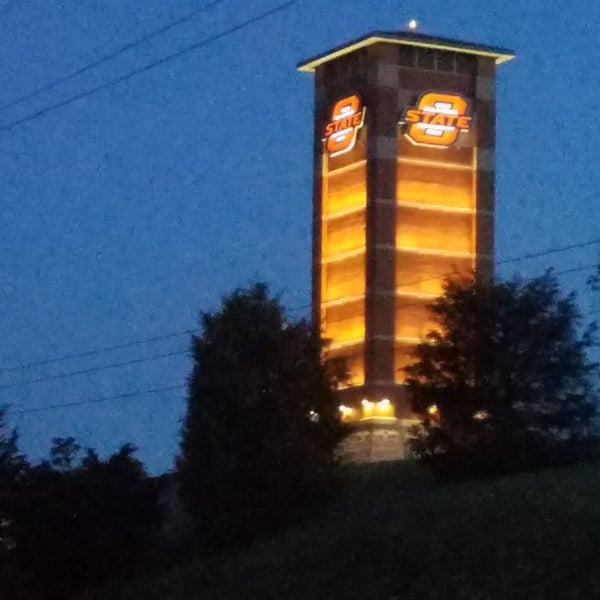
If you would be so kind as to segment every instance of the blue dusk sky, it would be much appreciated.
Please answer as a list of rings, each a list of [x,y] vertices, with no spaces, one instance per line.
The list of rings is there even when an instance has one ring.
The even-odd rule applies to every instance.
[[[22,448],[34,461],[47,453],[52,436],[72,436],[105,454],[127,441],[139,446],[139,456],[154,474],[172,467],[185,408],[185,389],[23,414],[18,411],[185,384],[190,368],[188,335],[27,369],[8,370],[15,366],[194,328],[199,311],[217,308],[224,293],[257,280],[267,281],[296,317],[307,315],[310,295],[310,260],[313,79],[295,70],[296,63],[373,30],[397,30],[416,17],[420,32],[509,48],[518,56],[498,69],[496,254],[499,260],[600,238],[600,218],[597,210],[600,187],[600,2],[591,1],[506,0],[346,1],[299,0],[289,8],[192,52],[18,126],[9,124],[225,30],[276,6],[279,2],[224,0],[165,33],[53,89],[11,107],[5,105],[195,10],[212,0],[0,0],[0,404],[9,404],[10,422],[20,430]],[[549,265],[564,270],[592,264],[597,259],[600,243],[498,268],[501,274],[539,275]],[[566,289],[579,290],[583,311],[599,310],[600,301],[584,290],[589,268],[560,276]],[[170,357],[26,385],[22,382],[161,354]]]

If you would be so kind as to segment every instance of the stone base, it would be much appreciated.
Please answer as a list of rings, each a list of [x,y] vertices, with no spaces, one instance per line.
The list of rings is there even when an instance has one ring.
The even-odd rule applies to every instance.
[[[415,419],[379,419],[373,418],[352,423],[354,430],[341,444],[340,451],[344,462],[377,462],[399,460],[407,457],[408,453],[407,442],[410,428],[420,422]]]

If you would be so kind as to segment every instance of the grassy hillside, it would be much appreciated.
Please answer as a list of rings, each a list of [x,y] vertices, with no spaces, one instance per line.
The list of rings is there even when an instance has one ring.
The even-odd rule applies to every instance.
[[[111,589],[92,597],[96,600],[204,600],[253,599],[270,600],[407,600],[562,599],[600,598],[600,466],[582,466],[489,480],[454,484],[441,484],[412,463],[397,463],[354,467],[348,472],[342,495],[323,515],[247,548],[207,561],[196,560],[174,569],[134,580],[126,589]]]

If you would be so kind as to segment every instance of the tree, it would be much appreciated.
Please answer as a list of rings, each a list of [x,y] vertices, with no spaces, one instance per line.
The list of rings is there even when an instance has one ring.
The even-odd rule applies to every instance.
[[[30,468],[20,485],[15,521],[15,556],[21,569],[27,572],[30,584],[37,587],[39,596],[45,600],[63,600],[73,597],[110,579],[126,575],[139,563],[150,546],[161,523],[161,509],[158,503],[158,493],[153,481],[147,477],[142,465],[134,456],[135,448],[127,443],[106,460],[101,460],[93,450],[89,450],[81,462],[75,466],[74,461],[78,446],[72,438],[54,439],[50,460]]]
[[[16,480],[27,466],[25,459],[18,449],[18,435],[15,429],[10,430],[6,422],[6,409],[0,406],[0,483],[6,484]]]
[[[6,422],[6,409],[0,406],[0,558],[6,559],[6,553],[14,548],[14,542],[12,535],[15,507],[17,503],[16,492],[18,483],[25,473],[28,466],[24,456],[18,451],[18,435],[15,429],[10,429]]]
[[[194,366],[189,382],[188,408],[182,432],[181,451],[178,468],[182,494],[198,525],[198,531],[206,543],[213,546],[251,538],[263,531],[290,520],[299,508],[320,498],[329,486],[337,462],[334,450],[346,431],[339,421],[338,408],[334,392],[336,375],[322,361],[322,346],[319,338],[305,322],[289,322],[278,300],[270,297],[267,286],[258,284],[246,289],[239,289],[224,300],[220,311],[201,315],[201,335],[192,337]]]
[[[414,452],[443,471],[484,473],[517,469],[574,459],[595,435],[596,393],[594,381],[597,366],[589,361],[587,351],[592,342],[593,330],[581,331],[581,318],[573,295],[563,295],[552,272],[531,280],[516,279],[478,286],[471,280],[447,279],[443,296],[433,302],[430,309],[437,326],[415,350],[415,363],[405,369],[414,409],[422,417],[422,424],[411,441]]]
[[[50,451],[50,464],[56,469],[68,470],[72,468],[75,460],[82,447],[78,445],[73,437],[64,438],[60,437],[57,437],[52,439],[52,445]]]
[[[19,452],[17,431],[8,427],[6,420],[6,409],[0,407],[0,596],[19,600],[23,599],[34,600],[35,596],[34,591],[29,584],[28,575],[17,563],[16,552],[16,531],[18,524],[16,520],[20,503],[18,490],[21,483],[26,476],[29,466],[24,456]]]

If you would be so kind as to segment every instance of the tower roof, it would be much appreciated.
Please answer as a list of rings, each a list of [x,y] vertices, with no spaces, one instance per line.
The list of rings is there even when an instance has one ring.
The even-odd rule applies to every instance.
[[[373,32],[297,64],[298,70],[306,72],[313,72],[321,65],[362,48],[378,43],[386,43],[412,46],[457,52],[494,58],[497,65],[515,57],[515,52],[507,49],[432,36],[411,32]]]

